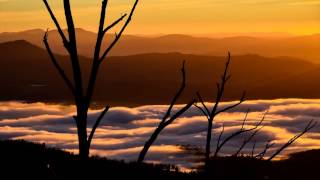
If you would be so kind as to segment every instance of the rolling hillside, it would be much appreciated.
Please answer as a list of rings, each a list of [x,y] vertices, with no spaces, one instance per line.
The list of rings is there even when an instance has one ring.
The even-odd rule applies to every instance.
[[[215,96],[216,84],[223,70],[226,57],[220,56],[204,56],[175,53],[151,53],[138,55],[115,57],[110,57],[106,60],[101,69],[98,80],[95,99],[105,103],[106,101],[114,105],[167,104],[172,96],[180,85],[181,76],[179,71],[183,60],[187,61],[186,67],[187,73],[187,87],[181,102],[187,102],[198,90],[204,95],[206,100],[212,100]],[[241,96],[243,90],[248,90],[248,99],[267,98],[297,97],[306,98],[320,98],[320,85],[316,83],[320,76],[320,74],[318,66],[307,61],[294,58],[283,57],[279,58],[268,58],[256,55],[244,55],[240,56],[234,56],[231,65],[231,80],[227,87],[226,96],[225,100],[234,100]],[[1,43],[0,46],[1,62],[0,73],[0,82],[5,85],[0,90],[1,100],[11,100],[50,101],[67,101],[71,100],[70,94],[56,71],[50,61],[46,51],[23,40]],[[69,76],[70,74],[70,63],[67,57],[59,55],[57,57]],[[84,68],[83,73],[86,78],[89,71],[90,60],[82,56],[80,64]]]

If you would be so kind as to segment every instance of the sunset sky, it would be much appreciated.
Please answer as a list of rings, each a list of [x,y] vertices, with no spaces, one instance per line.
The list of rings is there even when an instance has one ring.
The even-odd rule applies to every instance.
[[[127,32],[133,34],[168,34],[172,33],[187,34],[233,33],[254,32],[283,32],[298,35],[320,33],[320,0],[283,0],[279,1],[273,0],[171,0],[141,0],[135,15],[134,19]],[[17,31],[36,28],[53,28],[52,23],[47,13],[41,0],[0,0],[0,32],[9,31]],[[96,31],[97,27],[101,0],[72,0],[72,4],[77,26],[89,30]],[[130,10],[133,0],[110,0],[109,7],[109,14],[113,19]],[[55,0],[49,0],[56,14],[62,22],[62,1]]]
[[[23,140],[81,154],[77,156],[68,155],[66,159],[59,158],[61,153],[43,150],[43,145],[39,145],[40,155],[36,156],[28,146],[12,146],[14,154],[8,156],[9,162],[24,169],[28,163],[18,152],[30,153],[32,159],[40,162],[35,172],[56,177],[65,177],[62,162],[77,163],[76,169],[87,168],[88,155],[96,155],[110,159],[136,162],[137,158],[147,152],[145,162],[177,165],[182,170],[198,169],[189,177],[220,177],[220,174],[210,174],[211,168],[216,168],[216,162],[222,162],[222,177],[234,168],[239,172],[233,162],[239,162],[253,167],[260,162],[261,167],[251,169],[255,177],[277,177],[272,173],[284,171],[287,175],[291,167],[306,162],[303,156],[314,159],[320,158],[320,84],[316,83],[320,76],[320,0],[140,0],[129,26],[123,20],[105,34],[102,28],[98,30],[102,0],[70,0],[76,31],[66,31],[66,26],[63,0],[47,0],[63,30],[57,30],[42,0],[0,0],[0,82],[4,85],[0,90],[0,145],[7,140]],[[105,29],[125,13],[129,14],[136,0],[108,0]],[[124,169],[130,173],[148,166],[141,166],[139,157],[138,164],[123,165]],[[266,164],[262,162],[287,158],[283,171],[272,163]],[[170,175],[175,166],[159,166],[159,172]],[[102,167],[110,161],[97,161],[97,166],[90,160],[90,167]],[[110,166],[116,165],[114,169],[121,168],[123,163],[110,162]],[[290,156],[290,154],[314,149],[301,155]],[[123,27],[127,27],[122,35],[119,31]],[[175,177],[188,177],[186,173]],[[231,156],[224,160],[222,156]]]

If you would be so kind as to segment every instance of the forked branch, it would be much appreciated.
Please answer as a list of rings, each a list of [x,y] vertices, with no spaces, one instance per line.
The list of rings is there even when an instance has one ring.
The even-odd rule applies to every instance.
[[[244,91],[239,101],[239,102],[227,107],[220,110],[215,113],[215,116],[219,114],[227,111],[233,109],[243,103],[245,99],[246,91]]]
[[[101,10],[99,28],[91,70],[88,85],[85,90],[82,84],[84,84],[80,65],[80,61],[78,53],[76,36],[76,32],[71,9],[70,0],[63,0],[64,10],[64,14],[67,26],[68,38],[67,38],[62,29],[47,0],[43,0],[44,3],[56,27],[70,58],[73,77],[72,82],[68,77],[56,60],[47,40],[48,33],[46,32],[44,36],[43,41],[49,54],[51,60],[57,70],[73,94],[76,107],[76,115],[74,117],[77,127],[79,150],[80,157],[85,160],[88,160],[90,146],[93,136],[103,117],[107,112],[109,108],[108,105],[101,113],[94,125],[88,138],[87,129],[88,113],[94,90],[96,80],[100,65],[100,64],[113,47],[118,41],[120,37],[130,22],[139,0],[136,0],[129,17],[122,28],[119,33],[100,58],[100,54],[103,38],[105,33],[124,19],[126,15],[121,16],[121,17],[106,28],[104,26],[106,11],[108,0],[103,0]]]
[[[209,166],[210,157],[211,151],[211,142],[212,134],[213,122],[216,116],[221,113],[225,112],[238,106],[244,102],[245,98],[245,91],[242,95],[239,102],[233,105],[224,108],[220,110],[219,109],[219,105],[222,100],[224,93],[226,84],[231,77],[228,72],[229,72],[229,66],[231,61],[231,57],[230,52],[228,52],[228,56],[223,73],[221,77],[220,83],[217,83],[216,88],[217,86],[217,90],[215,102],[213,106],[209,111],[209,109],[205,103],[199,92],[197,93],[198,101],[202,104],[202,108],[196,104],[195,105],[208,120],[207,135],[206,141],[205,160],[205,169],[208,170]],[[216,152],[215,153],[215,157],[221,147],[219,144]],[[220,136],[222,135],[221,133]]]
[[[109,46],[104,52],[100,59],[100,62],[102,62],[105,58],[115,45],[117,43],[121,36],[124,31],[130,22],[134,13],[136,8],[139,1],[140,0],[136,0],[133,6],[133,8],[132,8],[128,18],[127,19],[125,23],[119,32],[119,33],[116,34],[115,38],[111,43]],[[119,22],[121,21],[120,19]]]
[[[201,107],[196,104],[195,105],[203,114],[205,116],[209,119],[208,120],[210,119],[210,112],[203,99],[200,93],[201,92],[197,92],[196,94],[198,98],[198,100],[202,105],[204,107]]]
[[[100,57],[100,55],[103,39],[106,32],[123,20],[126,16],[126,14],[122,16],[106,28],[104,27],[105,21],[106,9],[108,1],[109,0],[103,0],[102,3],[101,9],[99,26],[97,38],[94,53],[93,64],[91,68],[91,72],[90,74],[89,81],[86,94],[85,96],[86,106],[90,106],[90,104],[93,94],[99,69],[101,64],[113,47],[118,41],[120,37],[130,22],[139,0],[136,0],[131,10],[129,18],[127,20],[122,28],[120,32],[112,42],[103,53],[102,57]]]

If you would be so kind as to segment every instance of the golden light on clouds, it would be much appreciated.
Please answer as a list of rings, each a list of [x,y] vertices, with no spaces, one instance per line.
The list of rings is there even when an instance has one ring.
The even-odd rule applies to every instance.
[[[252,100],[244,102],[241,106],[229,112],[220,114],[215,120],[212,141],[214,148],[223,125],[225,125],[223,139],[240,129],[247,110],[251,110],[246,122],[244,128],[248,129],[254,127],[259,121],[268,109],[268,113],[263,124],[264,126],[250,143],[243,149],[243,153],[251,153],[253,143],[257,142],[256,153],[261,152],[267,142],[276,143],[270,150],[270,154],[302,130],[312,118],[316,121],[320,121],[320,99],[277,99],[275,100]],[[21,102],[0,102],[0,139],[23,139],[29,141],[44,143],[48,145],[60,148],[77,153],[77,147],[78,145],[76,131],[72,115],[75,109],[71,106],[56,105],[41,103],[33,103],[29,104]],[[105,156],[110,158],[130,160],[135,160],[143,145],[159,122],[168,106],[162,105],[147,105],[135,108],[121,107],[117,107],[111,108],[102,121],[101,125],[97,130],[93,141],[91,154]],[[187,160],[191,158],[189,153],[184,151],[180,145],[186,145],[190,144],[202,148],[205,142],[207,121],[199,112],[197,108],[193,107],[163,131],[155,143],[147,157],[149,162],[164,163],[172,163],[184,166],[193,164]],[[280,158],[291,152],[304,151],[309,149],[320,148],[320,126],[316,126],[313,130],[302,137],[285,151]],[[220,154],[232,154],[240,145],[246,135],[234,139],[223,147]],[[89,117],[89,127],[92,127],[93,122],[99,114],[97,110],[90,110]],[[224,102],[220,106],[228,106],[235,102]],[[179,109],[182,105],[178,105],[173,110]],[[210,108],[213,105],[208,102]]]
[[[139,34],[167,34],[171,33],[190,34],[205,34],[227,32],[284,32],[294,34],[312,34],[320,32],[320,0],[283,0],[279,1],[269,0],[240,0],[236,1],[230,0],[141,0],[135,15],[134,20],[128,29],[128,33]],[[48,27],[53,28],[51,21],[41,1],[37,0],[2,0],[0,3],[0,22],[2,25],[0,31],[15,31],[36,28],[40,28],[44,29]],[[98,22],[100,4],[100,0],[80,0],[76,1],[71,1],[77,26],[89,30],[96,31]],[[134,0],[122,0],[114,1],[110,0],[108,14],[111,16],[110,21],[125,12],[129,11]],[[62,5],[60,1],[54,1],[49,1],[60,20],[63,21],[62,15]]]

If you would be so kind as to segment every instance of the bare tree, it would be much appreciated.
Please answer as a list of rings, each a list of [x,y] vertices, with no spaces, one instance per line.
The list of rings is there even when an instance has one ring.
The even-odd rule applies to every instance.
[[[47,38],[48,34],[47,31],[44,36],[43,41],[53,64],[72,93],[76,107],[76,114],[74,117],[76,123],[78,136],[79,148],[79,154],[82,159],[87,159],[89,156],[90,145],[96,129],[106,113],[108,112],[109,106],[106,107],[96,121],[89,135],[87,133],[87,124],[88,110],[89,110],[93,95],[96,81],[100,66],[106,57],[118,41],[131,20],[139,0],[136,0],[132,8],[128,17],[119,32],[105,50],[101,52],[103,39],[105,34],[123,20],[128,15],[125,14],[105,28],[106,7],[107,9],[108,0],[103,0],[102,2],[99,26],[92,64],[89,80],[87,87],[84,89],[84,84],[81,71],[76,39],[76,32],[69,0],[63,0],[65,17],[67,25],[68,35],[66,36],[63,31],[50,6],[46,0],[43,1],[61,37],[63,44],[69,55],[72,67],[73,81],[69,78],[59,64],[50,48]]]
[[[183,65],[181,70],[182,76],[182,83],[180,88],[176,94],[173,98],[169,107],[166,113],[162,119],[158,126],[145,144],[139,155],[137,162],[141,164],[144,160],[147,153],[149,149],[156,140],[158,136],[161,132],[163,130],[169,125],[172,123],[185,112],[197,101],[194,99],[187,104],[181,109],[175,113],[176,114],[171,115],[173,107],[176,103],[179,97],[180,97],[184,90],[186,85],[186,79],[185,66],[185,62],[184,60]]]
[[[230,63],[231,61],[231,56],[229,51],[228,54],[228,58],[226,63],[225,66],[224,72],[221,78],[221,82],[217,84],[217,92],[216,96],[215,103],[212,109],[210,111],[209,109],[204,102],[199,92],[197,94],[198,98],[202,105],[202,107],[195,104],[196,107],[199,108],[204,115],[208,120],[207,136],[206,141],[205,162],[206,169],[208,166],[210,159],[212,134],[213,122],[216,116],[221,113],[227,111],[236,107],[241,104],[244,100],[245,96],[245,91],[239,101],[239,102],[233,105],[226,107],[222,109],[219,109],[219,104],[222,100],[223,94],[224,96],[225,86],[226,84],[230,78],[231,77],[228,72]]]

